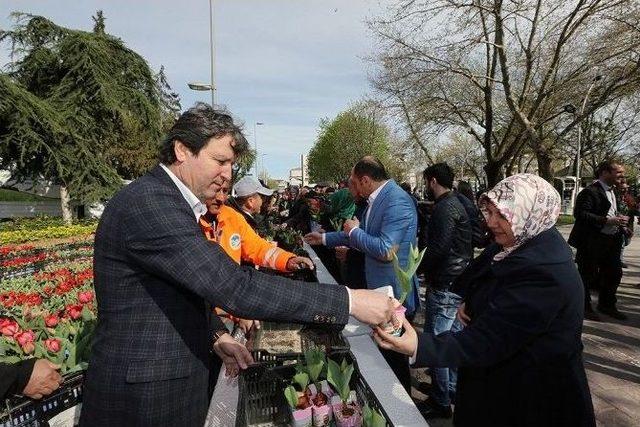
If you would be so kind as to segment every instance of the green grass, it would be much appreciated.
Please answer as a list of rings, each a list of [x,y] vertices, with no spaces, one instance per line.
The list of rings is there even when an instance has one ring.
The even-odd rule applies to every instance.
[[[36,201],[51,200],[51,199],[36,195],[28,193],[7,189],[0,188],[0,201],[17,202],[32,201]]]
[[[557,226],[568,225],[572,224],[576,221],[572,215],[560,215],[556,223]]]

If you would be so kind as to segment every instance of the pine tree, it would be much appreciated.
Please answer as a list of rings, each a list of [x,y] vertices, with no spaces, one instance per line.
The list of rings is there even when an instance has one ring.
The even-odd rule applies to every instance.
[[[123,41],[105,33],[105,16],[99,11],[93,19],[95,24],[93,33],[62,27],[43,17],[20,13],[12,14],[16,24],[13,30],[0,32],[0,42],[9,42],[12,61],[0,83],[2,98],[0,105],[0,167],[9,168],[17,179],[38,178],[59,184],[78,204],[107,199],[122,185],[122,178],[132,179],[146,172],[156,161],[165,113],[179,106],[179,101],[162,76],[163,84],[159,86],[157,79],[144,58],[126,46]]]

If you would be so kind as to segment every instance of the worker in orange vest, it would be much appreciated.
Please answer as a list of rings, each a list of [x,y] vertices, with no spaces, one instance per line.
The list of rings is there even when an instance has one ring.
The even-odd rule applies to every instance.
[[[232,259],[238,264],[242,261],[249,262],[259,267],[265,267],[284,272],[291,272],[303,268],[314,269],[314,264],[309,258],[301,257],[277,247],[275,243],[270,242],[260,237],[247,222],[243,215],[225,204],[228,198],[229,184],[225,183],[218,192],[215,198],[205,201],[209,212],[200,219],[200,226],[209,240],[217,242]]]

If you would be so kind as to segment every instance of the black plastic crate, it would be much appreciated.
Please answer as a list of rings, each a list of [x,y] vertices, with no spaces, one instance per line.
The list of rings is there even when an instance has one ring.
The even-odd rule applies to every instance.
[[[82,386],[84,378],[84,372],[80,372],[66,375],[63,382],[60,387],[50,395],[39,400],[33,400],[26,397],[17,397],[6,400],[0,419],[0,427],[31,427],[48,426],[50,419],[66,410],[75,406],[82,402]]]
[[[350,348],[348,342],[339,330],[334,327],[322,327],[314,325],[304,325],[288,323],[261,322],[261,329],[254,329],[252,334],[253,338],[249,341],[248,346],[253,352],[254,358],[257,362],[281,362],[289,360],[294,360],[302,356],[308,350],[314,348],[319,348],[324,350],[328,354],[343,352],[348,352]],[[262,338],[265,331],[290,331],[293,330],[300,331],[300,336],[301,352],[296,351],[277,353],[267,351],[262,344]]]
[[[252,367],[242,372],[239,378],[239,396],[236,420],[236,427],[248,427],[268,423],[277,426],[289,426],[291,421],[291,413],[284,395],[284,389],[290,384],[295,371],[295,365],[279,366],[275,367],[267,364],[263,364]],[[370,407],[380,412],[387,421],[387,425],[393,427],[392,423],[375,395],[361,374],[356,361],[351,353],[340,353],[328,357],[339,363],[344,359],[354,365],[354,372],[350,383],[351,389],[355,390],[358,402],[363,408],[366,403]]]

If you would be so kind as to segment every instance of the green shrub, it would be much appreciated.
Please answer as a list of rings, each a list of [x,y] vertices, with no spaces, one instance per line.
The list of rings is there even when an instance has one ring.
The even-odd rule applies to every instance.
[[[557,226],[568,225],[572,224],[575,222],[575,218],[571,215],[560,215],[556,223]]]
[[[46,201],[52,199],[33,194],[9,189],[0,188],[0,201],[16,202],[31,201]]]

